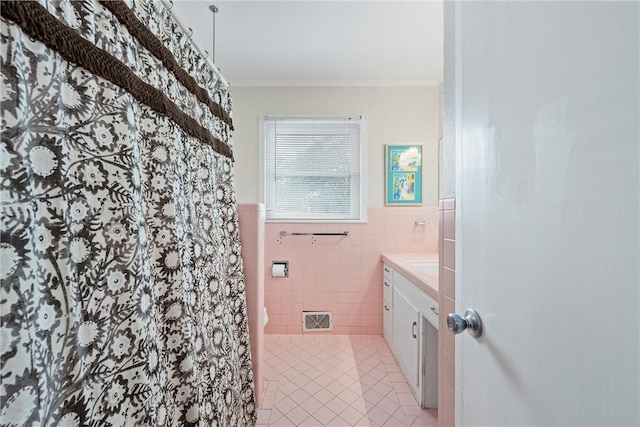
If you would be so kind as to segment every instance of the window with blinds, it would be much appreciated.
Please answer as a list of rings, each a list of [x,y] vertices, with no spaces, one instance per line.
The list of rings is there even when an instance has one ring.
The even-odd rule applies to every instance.
[[[343,221],[366,221],[363,199],[362,164],[362,126],[363,118],[304,118],[264,117],[262,121],[263,127],[262,155],[263,165],[263,201],[266,207],[266,220],[336,222]]]

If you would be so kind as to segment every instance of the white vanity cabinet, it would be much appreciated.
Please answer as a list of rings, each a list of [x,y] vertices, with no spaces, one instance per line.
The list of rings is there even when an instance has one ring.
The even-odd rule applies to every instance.
[[[385,264],[384,268],[383,313],[383,330],[384,336],[407,382],[418,402],[422,407],[433,408],[437,407],[437,348],[438,302],[427,293],[396,270]]]

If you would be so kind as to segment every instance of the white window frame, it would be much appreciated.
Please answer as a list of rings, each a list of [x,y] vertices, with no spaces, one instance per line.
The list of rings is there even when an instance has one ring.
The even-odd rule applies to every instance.
[[[266,222],[285,223],[324,223],[328,224],[351,223],[367,223],[367,206],[368,177],[367,175],[368,167],[367,144],[368,140],[367,121],[365,116],[356,116],[354,117],[344,116],[261,116],[259,118],[259,200],[267,209],[265,189],[266,185],[265,178],[265,120],[274,118],[281,119],[348,119],[357,120],[360,125],[360,192],[360,212],[359,219],[325,219],[311,218],[289,219],[267,218]]]

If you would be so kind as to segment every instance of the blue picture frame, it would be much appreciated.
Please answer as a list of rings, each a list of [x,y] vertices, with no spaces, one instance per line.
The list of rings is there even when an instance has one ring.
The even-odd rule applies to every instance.
[[[385,174],[386,178],[385,189],[385,204],[388,206],[422,206],[422,145],[385,145]]]

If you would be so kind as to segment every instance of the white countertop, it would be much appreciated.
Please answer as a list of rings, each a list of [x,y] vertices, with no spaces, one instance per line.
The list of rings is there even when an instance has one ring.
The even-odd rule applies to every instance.
[[[415,266],[409,263],[409,261],[416,262],[438,262],[438,253],[382,253],[382,259],[383,261],[423,290],[437,301],[439,293],[439,279],[438,275],[431,275],[424,272]]]

